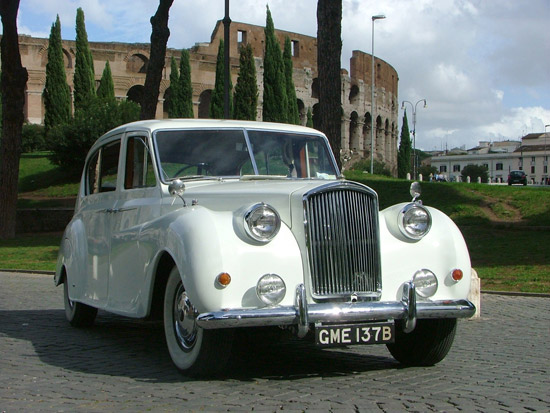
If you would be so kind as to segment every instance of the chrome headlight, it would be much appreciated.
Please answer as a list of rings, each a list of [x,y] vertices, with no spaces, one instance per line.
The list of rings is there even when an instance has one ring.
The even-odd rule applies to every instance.
[[[275,274],[266,274],[261,277],[257,284],[256,291],[258,298],[265,304],[269,306],[276,305],[282,301],[286,293],[286,286],[284,282],[281,277]]]
[[[409,203],[398,213],[398,225],[402,234],[411,239],[418,240],[424,237],[430,230],[432,222],[431,216],[428,210],[418,203]]]
[[[434,295],[437,291],[438,287],[438,283],[437,278],[433,272],[427,269],[423,269],[416,272],[413,277],[413,282],[416,288],[416,292],[420,297],[428,298]]]
[[[244,215],[244,226],[247,234],[254,240],[263,243],[267,243],[276,236],[280,228],[281,223],[280,216],[274,208],[264,203],[258,203],[249,208]]]

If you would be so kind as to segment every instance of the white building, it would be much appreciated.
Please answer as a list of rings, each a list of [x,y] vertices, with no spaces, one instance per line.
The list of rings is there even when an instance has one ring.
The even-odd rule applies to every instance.
[[[490,182],[506,182],[510,170],[524,170],[530,183],[540,183],[549,179],[548,166],[548,156],[550,152],[550,133],[533,133],[523,137],[521,142],[516,141],[490,142],[483,141],[476,147],[468,150],[467,154],[435,156],[431,158],[431,165],[437,169],[439,173],[451,181],[459,181],[461,177],[461,171],[468,165],[478,165],[487,167]]]

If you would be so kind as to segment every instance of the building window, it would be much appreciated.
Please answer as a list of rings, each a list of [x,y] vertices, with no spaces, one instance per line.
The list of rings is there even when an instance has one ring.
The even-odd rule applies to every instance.
[[[453,165],[453,172],[460,172],[461,168],[460,170],[460,165]]]
[[[448,172],[447,171],[447,166],[445,165],[440,165],[439,172],[444,173]]]
[[[548,166],[546,165],[544,165],[543,169],[543,173],[546,174],[548,173]]]
[[[292,40],[291,43],[291,52],[293,57],[299,57],[299,41],[295,40]]]
[[[535,165],[531,166],[531,174],[535,174],[535,166],[533,166]]]
[[[503,163],[497,163],[496,166],[496,170],[503,170]]]
[[[531,159],[532,162],[535,162],[535,157],[534,155]]]
[[[247,44],[247,32],[243,30],[238,30],[237,34],[237,38],[238,46],[239,47],[243,46]]]

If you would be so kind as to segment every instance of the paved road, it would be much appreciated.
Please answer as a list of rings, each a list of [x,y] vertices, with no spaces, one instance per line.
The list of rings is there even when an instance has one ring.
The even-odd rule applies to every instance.
[[[383,346],[362,346],[328,351],[289,342],[275,346],[250,348],[246,357],[240,353],[231,373],[220,380],[193,380],[180,375],[173,367],[166,353],[161,325],[134,321],[100,312],[95,328],[82,330],[71,328],[65,320],[62,308],[62,288],[54,288],[51,276],[0,273],[0,412],[39,411],[85,411],[89,412],[148,411],[374,412],[491,411],[519,412],[550,411],[550,298],[482,296],[482,317],[478,320],[461,321],[452,351],[442,363],[432,368],[401,368]]]

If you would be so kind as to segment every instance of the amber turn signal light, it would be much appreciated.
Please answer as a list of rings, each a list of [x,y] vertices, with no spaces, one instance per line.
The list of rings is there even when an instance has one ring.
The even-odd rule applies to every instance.
[[[223,272],[219,274],[216,279],[217,283],[222,286],[225,287],[230,284],[231,280],[231,276],[227,273],[225,272]]]
[[[456,282],[460,281],[463,277],[463,273],[462,270],[458,269],[454,269],[451,274],[452,279]]]

